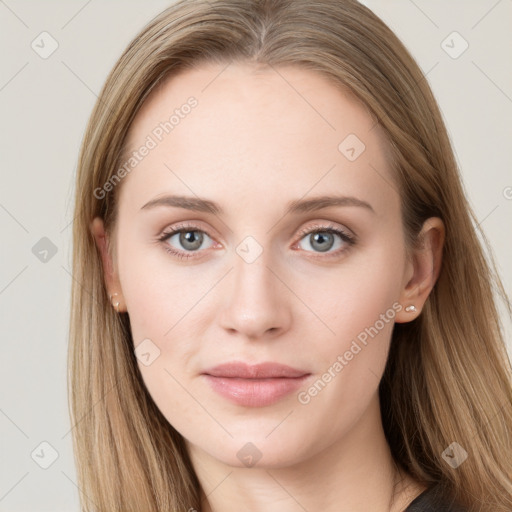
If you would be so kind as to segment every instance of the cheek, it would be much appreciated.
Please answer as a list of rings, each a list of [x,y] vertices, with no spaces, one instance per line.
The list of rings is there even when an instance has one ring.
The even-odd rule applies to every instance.
[[[198,266],[181,266],[166,253],[164,247],[153,243],[142,244],[140,240],[126,238],[123,246],[124,250],[119,259],[119,270],[122,289],[130,319],[134,342],[147,337],[154,338],[163,342],[172,336],[176,329],[190,322],[189,313],[195,309],[201,299],[207,294],[215,276],[207,273]]]
[[[155,389],[164,389],[174,385],[170,373],[181,382],[184,375],[195,369],[189,365],[196,362],[192,359],[200,345],[205,303],[200,300],[208,290],[204,285],[189,285],[189,280],[175,271],[166,275],[159,274],[155,268],[146,266],[143,272],[133,272],[125,293],[134,347],[136,355],[146,347],[152,347],[157,356],[151,366],[145,366],[143,359],[139,358],[139,365],[151,395]]]
[[[184,436],[190,435],[191,427],[198,424],[197,418],[203,418],[204,412],[193,398],[196,394],[190,382],[191,372],[195,367],[198,344],[193,341],[200,339],[199,333],[194,330],[200,308],[196,310],[183,294],[179,292],[179,286],[175,291],[169,288],[171,278],[155,280],[149,277],[148,280],[136,287],[128,305],[130,313],[130,325],[133,337],[135,353],[144,384],[156,405],[170,424]]]
[[[328,345],[342,348],[347,340],[354,338],[366,328],[371,326],[399,299],[404,265],[400,252],[384,241],[375,241],[371,246],[359,251],[355,251],[339,264],[329,269],[316,267],[309,265],[290,272],[288,279],[293,280],[295,292],[324,325],[323,327],[308,311],[309,320],[317,323],[323,336],[316,336],[313,340],[321,338],[334,341]],[[390,335],[389,329],[383,328],[383,335]],[[388,315],[394,317],[395,310],[391,309]]]
[[[334,405],[348,413],[346,417],[353,418],[365,408],[378,387],[386,363],[395,317],[402,307],[398,302],[403,266],[403,261],[398,253],[384,244],[377,245],[339,267],[334,275],[326,276],[305,274],[298,283],[298,294],[307,298],[308,306],[319,315],[324,327],[313,319],[322,335],[314,335],[312,328],[307,349],[309,354],[317,361],[318,378],[312,386],[302,389],[303,395],[298,397],[300,404],[305,405],[319,419],[323,416],[321,412]],[[338,416],[335,421],[345,421]]]
[[[199,275],[200,266],[186,268],[170,263],[164,250],[157,247],[142,249],[126,243],[124,249],[129,258],[119,257],[119,271],[123,293],[129,314],[130,325],[137,362],[145,385],[154,402],[171,424],[180,432],[182,421],[184,430],[193,423],[192,418],[203,417],[204,412],[193,398],[194,393],[190,383],[190,375],[197,370],[197,357],[204,324],[205,310],[210,302],[208,292],[213,284],[204,271]]]

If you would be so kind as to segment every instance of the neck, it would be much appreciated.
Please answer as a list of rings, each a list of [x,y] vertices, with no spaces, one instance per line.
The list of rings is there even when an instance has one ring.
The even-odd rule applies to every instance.
[[[201,486],[202,512],[233,512],[241,510],[275,512],[285,510],[290,511],[319,510],[326,512],[402,512],[413,499],[426,488],[398,470],[393,459],[382,427],[378,397],[376,395],[368,409],[345,436],[327,448],[291,465],[275,467],[255,466],[250,468],[230,466],[215,458],[195,445],[188,444],[190,457]]]

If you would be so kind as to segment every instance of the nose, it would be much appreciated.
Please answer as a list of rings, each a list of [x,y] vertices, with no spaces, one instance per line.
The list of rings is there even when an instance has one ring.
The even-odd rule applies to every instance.
[[[292,319],[291,302],[293,295],[282,281],[286,281],[265,257],[265,250],[255,262],[248,263],[241,258],[235,255],[234,268],[230,271],[231,278],[227,279],[222,291],[222,295],[225,299],[220,317],[221,326],[232,335],[237,334],[248,339],[255,340],[271,337],[275,337],[287,331],[290,327]]]

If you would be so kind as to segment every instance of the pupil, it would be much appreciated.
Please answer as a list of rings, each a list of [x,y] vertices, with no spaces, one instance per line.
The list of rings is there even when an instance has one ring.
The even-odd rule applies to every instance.
[[[312,235],[312,240],[313,240],[311,244],[313,248],[317,248],[319,251],[324,252],[330,249],[333,245],[333,235],[330,233],[316,233]],[[326,244],[325,243],[326,241],[331,242]]]
[[[180,235],[180,242],[184,248],[191,250],[197,249],[201,246],[203,235],[195,231],[190,231],[186,232],[182,232]]]

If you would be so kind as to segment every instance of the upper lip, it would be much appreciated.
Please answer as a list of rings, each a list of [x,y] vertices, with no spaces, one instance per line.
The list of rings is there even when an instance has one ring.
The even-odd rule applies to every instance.
[[[237,361],[233,361],[215,366],[204,371],[203,374],[217,377],[238,378],[255,379],[262,378],[295,378],[304,376],[310,373],[285,365],[272,362],[265,362],[257,364],[249,364]]]

